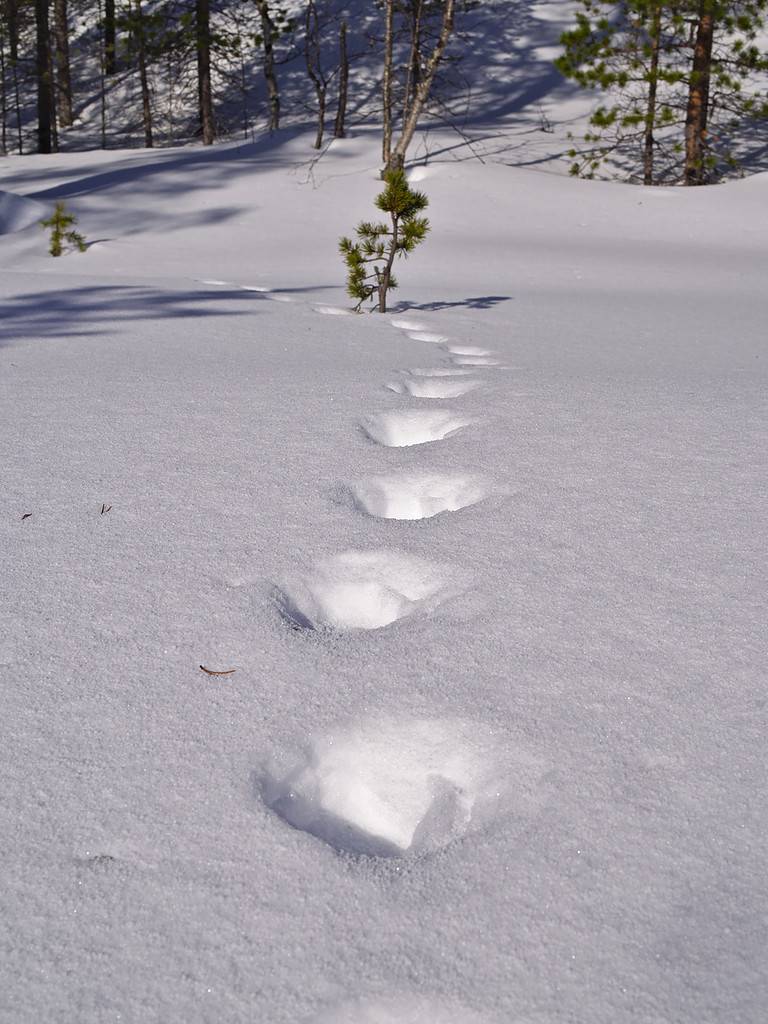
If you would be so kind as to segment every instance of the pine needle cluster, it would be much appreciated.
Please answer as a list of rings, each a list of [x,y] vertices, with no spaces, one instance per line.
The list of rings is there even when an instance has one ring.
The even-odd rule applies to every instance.
[[[429,220],[421,215],[428,205],[426,194],[411,189],[403,169],[384,172],[385,189],[376,197],[375,203],[379,210],[389,215],[389,223],[362,221],[356,228],[357,241],[344,236],[340,239],[339,248],[348,270],[347,287],[348,294],[358,301],[355,308],[358,312],[364,303],[375,298],[374,307],[380,312],[386,312],[387,292],[399,286],[392,272],[395,259],[402,256],[407,257],[425,237],[429,229]]]
[[[85,252],[87,248],[85,239],[81,234],[74,230],[74,226],[77,222],[76,217],[66,210],[66,205],[61,201],[57,201],[54,212],[50,218],[41,221],[41,226],[51,230],[51,236],[49,250],[51,256],[57,257],[62,255],[65,243],[76,248],[81,252]]]

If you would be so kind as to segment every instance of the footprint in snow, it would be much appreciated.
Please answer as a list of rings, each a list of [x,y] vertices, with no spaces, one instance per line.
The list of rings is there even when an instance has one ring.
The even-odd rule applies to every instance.
[[[466,356],[489,356],[493,354],[490,350],[481,347],[473,346],[449,346],[447,350],[451,355]]]
[[[293,575],[281,583],[275,592],[276,602],[284,618],[296,626],[314,630],[331,629],[335,630],[378,629],[416,612],[432,610],[448,598],[458,593],[449,569],[397,551],[356,551],[352,550],[318,562],[309,573]]]
[[[416,398],[439,399],[446,399],[459,397],[476,389],[482,385],[481,381],[463,378],[456,380],[441,378],[434,379],[423,377],[418,377],[413,379],[406,378],[404,381],[387,383],[386,388],[399,394],[406,394]]]
[[[401,718],[376,715],[343,723],[310,738],[296,754],[273,761],[263,769],[261,791],[266,804],[293,827],[310,833],[340,851],[378,857],[402,857],[435,851],[465,835],[486,828],[504,814],[522,811],[535,802],[543,764],[487,723],[461,718]]]
[[[441,334],[425,331],[409,331],[406,336],[412,340],[434,344],[443,344],[449,340],[447,336]]]
[[[482,1016],[455,1002],[426,996],[421,995],[379,996],[353,999],[328,1007],[317,1016],[312,1017],[307,1024],[491,1024],[490,1019]]]
[[[409,318],[395,318],[390,320],[390,324],[395,328],[406,331],[421,332],[427,330],[427,326],[420,322]]]
[[[350,486],[349,491],[356,507],[374,517],[401,520],[419,520],[429,518],[446,511],[456,511],[477,503],[487,495],[489,488],[481,478],[472,476],[455,476],[433,473],[384,475],[363,479]]]
[[[364,431],[371,439],[383,446],[392,447],[406,447],[444,439],[466,427],[472,421],[447,410],[395,410],[369,416],[361,424]]]
[[[502,360],[493,358],[488,355],[452,355],[451,360],[456,367],[500,367],[502,364]]]
[[[414,368],[407,371],[411,376],[420,377],[454,377],[471,375],[473,371],[469,369],[464,369],[449,367],[434,367],[432,368]]]

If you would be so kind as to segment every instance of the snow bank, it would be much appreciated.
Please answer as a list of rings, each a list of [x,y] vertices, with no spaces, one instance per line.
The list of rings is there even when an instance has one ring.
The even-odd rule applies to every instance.
[[[7,192],[0,191],[0,234],[6,234],[21,230],[39,221],[47,215],[47,208],[36,201]]]
[[[474,721],[455,719],[406,719],[373,717],[341,725],[311,739],[286,772],[272,766],[266,771],[264,793],[267,804],[294,827],[307,831],[342,851],[375,856],[397,856],[437,849],[468,832],[489,824],[500,811],[507,791],[514,783],[505,746],[490,729]]]

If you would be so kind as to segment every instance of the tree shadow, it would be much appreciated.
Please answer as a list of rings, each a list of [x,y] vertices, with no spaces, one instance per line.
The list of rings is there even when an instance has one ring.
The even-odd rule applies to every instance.
[[[224,289],[192,291],[163,291],[145,286],[97,285],[64,290],[27,292],[5,299],[0,327],[0,348],[23,341],[119,334],[141,321],[163,319],[195,319],[219,316],[250,316],[254,314],[253,303],[266,300],[267,296],[238,289]],[[223,308],[222,303],[235,301],[242,308]]]
[[[469,297],[461,300],[451,301],[436,301],[418,304],[414,303],[401,302],[392,307],[392,312],[405,312],[411,310],[434,311],[452,308],[465,308],[477,310],[488,309],[507,301],[513,301],[513,297],[505,295],[491,295],[487,296]]]

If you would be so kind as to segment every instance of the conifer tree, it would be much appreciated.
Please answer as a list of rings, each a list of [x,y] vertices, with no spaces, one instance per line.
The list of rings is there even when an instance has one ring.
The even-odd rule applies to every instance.
[[[66,210],[66,205],[61,201],[57,201],[54,212],[50,217],[40,222],[42,227],[51,229],[51,236],[49,250],[51,256],[58,257],[62,255],[65,241],[82,252],[86,252],[87,247],[85,239],[81,234],[74,230],[74,226],[77,222],[76,217]]]
[[[428,205],[428,198],[422,193],[411,189],[402,170],[384,172],[385,189],[376,197],[376,207],[389,215],[390,223],[362,221],[356,228],[357,242],[343,236],[338,244],[348,270],[347,289],[349,295],[358,300],[355,310],[359,311],[363,303],[375,297],[374,308],[386,313],[388,291],[398,286],[392,272],[395,259],[403,256],[407,257],[425,237],[429,229],[429,219],[420,215]]]
[[[591,176],[605,159],[612,156],[629,164],[632,178],[641,167],[644,185],[669,180],[699,185],[715,175],[717,168],[732,162],[724,140],[730,130],[743,127],[745,119],[767,116],[766,96],[756,90],[755,76],[768,69],[768,61],[754,43],[768,1],[726,2],[719,0],[582,0],[575,28],[560,37],[566,52],[555,62],[561,73],[587,88],[601,90],[605,99],[592,114],[585,147],[572,149],[572,173]]]

